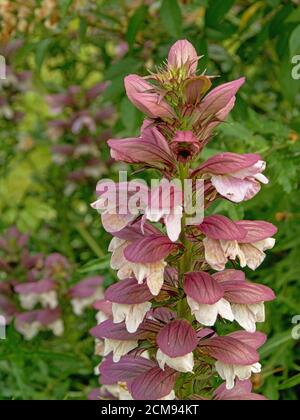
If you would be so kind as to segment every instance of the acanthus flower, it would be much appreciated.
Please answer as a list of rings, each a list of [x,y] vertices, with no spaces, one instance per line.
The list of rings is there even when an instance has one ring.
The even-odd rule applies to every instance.
[[[234,222],[224,216],[216,215],[207,217],[199,227],[201,231],[206,237],[203,241],[205,248],[205,258],[208,264],[214,269],[218,271],[223,271],[228,261],[238,259],[242,268],[247,266],[255,271],[263,262],[266,256],[265,251],[273,248],[276,242],[273,237],[277,232],[277,228],[270,223],[262,221],[247,221],[245,220]]]
[[[226,271],[214,274],[213,277],[224,290],[224,296],[227,301],[230,302],[231,308],[234,318],[242,328],[251,333],[256,332],[256,323],[261,323],[265,322],[265,312],[264,303],[274,300],[276,297],[274,293],[270,288],[260,284],[257,284],[247,281],[244,273],[236,270],[224,270]]]
[[[176,371],[169,368],[164,370],[160,369],[156,362],[139,356],[124,356],[115,364],[110,357],[100,365],[100,370],[102,381],[105,385],[112,385],[118,383],[126,383],[127,388],[134,400],[155,400],[174,399],[175,395],[173,390],[177,375]]]
[[[104,291],[102,285],[104,278],[99,276],[90,277],[83,280],[70,289],[71,302],[73,310],[76,315],[80,315],[84,312],[85,308],[89,307],[99,299],[103,298]]]
[[[259,155],[251,154],[240,155],[233,153],[222,153],[209,159],[201,165],[198,169],[193,172],[193,176],[202,174],[205,177],[209,177],[212,184],[220,195],[231,201],[238,203],[243,201],[252,199],[261,189],[260,183],[264,184],[268,184],[269,181],[263,173],[266,168],[266,164]]]
[[[112,252],[111,267],[118,271],[118,277],[121,281],[127,278],[135,277],[138,283],[142,284],[145,280],[151,293],[156,296],[158,295],[163,285],[165,269],[167,265],[165,258],[178,249],[178,246],[172,242],[165,236],[161,234],[158,230],[151,226],[144,225],[144,236],[141,230],[136,226],[126,228],[117,233],[116,232],[108,251]]]
[[[225,384],[223,384],[215,390],[213,399],[217,401],[233,401],[231,400],[239,401],[239,400],[243,401],[247,400],[254,401],[266,401],[266,398],[261,395],[252,392],[253,385],[251,381],[249,380],[244,381],[236,380],[236,383],[233,389],[229,390],[227,389]]]
[[[214,278],[207,273],[203,272],[199,272],[197,273],[190,273],[186,274],[184,284],[184,289],[187,296],[187,301],[190,307],[192,313],[200,324],[207,326],[214,326],[216,322],[218,315],[225,319],[232,321],[235,319],[229,302],[224,297],[225,294],[223,289]]]
[[[104,339],[104,356],[109,355],[112,351],[113,355],[113,359],[115,363],[119,361],[121,357],[128,354],[132,350],[138,347],[138,340],[144,338],[146,333],[143,331],[139,331],[139,330],[134,333],[129,333],[124,322],[116,324],[111,320],[108,320],[103,322],[96,327],[91,330],[91,334],[98,339]]]
[[[172,321],[160,330],[156,338],[158,347],[156,358],[161,369],[165,370],[165,365],[167,365],[173,369],[184,373],[193,371],[194,363],[194,359],[193,352],[197,346],[198,342],[197,334],[188,322],[183,320],[176,320]]]
[[[132,278],[124,280],[113,285],[105,292],[105,298],[112,303],[112,313],[114,322],[119,323],[124,321],[128,332],[132,333],[136,332],[139,326],[143,321],[147,312],[150,310],[152,306],[151,301],[153,297],[146,284],[137,284],[137,280]]]
[[[63,334],[64,328],[62,311],[60,307],[61,287],[61,282],[65,281],[71,272],[71,265],[67,258],[60,254],[56,253],[45,255],[41,253],[31,254],[28,248],[29,242],[29,236],[20,232],[16,227],[11,227],[4,235],[0,237],[0,265],[3,260],[2,268],[4,276],[4,281],[0,283],[0,309],[1,315],[5,315],[6,323],[14,323],[16,330],[22,334],[27,340],[31,340],[40,332],[48,330],[59,336]]]
[[[174,242],[178,241],[181,231],[181,221],[183,213],[183,193],[181,188],[174,184],[170,184],[168,180],[163,179],[159,184],[150,190],[147,186],[142,183],[136,182],[130,183],[124,182],[111,187],[111,191],[107,192],[101,182],[97,188],[99,196],[98,200],[91,204],[92,207],[100,212],[103,226],[108,232],[113,233],[117,232],[123,229],[138,218],[139,214],[143,215],[141,229],[144,230],[143,226],[146,220],[153,222],[158,222],[162,221],[165,224],[169,238]],[[138,208],[130,209],[131,200],[138,199]],[[111,203],[107,205],[107,201],[111,201]]]
[[[57,285],[53,280],[48,280],[47,279],[36,282],[20,284],[15,286],[15,292],[19,295],[20,303],[23,308],[27,310],[32,310],[39,302],[44,308],[49,307],[50,309],[54,309],[58,306]]]
[[[225,270],[225,271],[217,273],[212,276],[205,272],[186,273],[184,283],[184,290],[187,296],[187,301],[193,314],[199,323],[205,326],[214,326],[217,320],[218,315],[227,320],[232,322],[237,321],[246,331],[254,333],[256,330],[256,322],[265,322],[265,314],[264,303],[275,299],[275,294],[271,289],[263,285],[251,283],[247,281],[243,272],[235,270]]]
[[[242,381],[250,379],[252,373],[259,373],[261,370],[261,366],[259,362],[259,356],[257,349],[263,345],[266,340],[266,336],[261,333],[236,332],[223,337],[212,337],[199,342],[199,348],[200,350],[208,353],[212,358],[216,359],[216,369],[222,379],[226,380],[226,388],[229,390],[233,389],[235,384],[235,377]]]
[[[52,331],[55,336],[61,336],[64,331],[64,326],[63,322],[61,318],[61,312],[59,308],[51,309],[37,310],[26,312],[16,315],[15,322],[15,327],[17,331],[23,335],[26,340],[30,340],[36,336],[40,331],[48,330]]]

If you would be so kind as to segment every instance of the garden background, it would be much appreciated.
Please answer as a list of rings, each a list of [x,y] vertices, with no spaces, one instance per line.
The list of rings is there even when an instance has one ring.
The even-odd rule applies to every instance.
[[[220,204],[214,209],[235,219],[243,218],[267,220],[278,226],[277,244],[260,270],[247,273],[249,277],[275,289],[278,300],[267,305],[267,322],[261,327],[270,339],[262,350],[263,373],[254,377],[255,389],[271,399],[296,400],[300,394],[300,337],[292,337],[293,318],[300,314],[300,203],[299,180],[300,148],[300,80],[293,79],[293,57],[300,54],[300,9],[298,1],[202,0],[164,0],[160,1],[122,0],[45,0],[11,1],[1,0],[0,5],[0,53],[7,62],[7,79],[0,82],[0,314],[7,309],[7,302],[15,299],[7,285],[28,281],[28,276],[51,255],[58,260],[59,303],[65,328],[64,334],[57,338],[49,331],[44,331],[28,342],[16,331],[13,320],[7,328],[5,340],[0,340],[0,399],[84,399],[99,382],[93,371],[100,359],[94,355],[94,344],[88,330],[95,325],[95,310],[89,307],[80,316],[73,314],[69,289],[81,280],[102,275],[104,288],[116,280],[109,267],[110,255],[106,252],[110,237],[102,230],[99,215],[89,207],[95,196],[95,185],[101,177],[117,178],[118,171],[124,167],[111,161],[106,143],[107,138],[128,137],[138,133],[142,117],[125,96],[123,77],[130,73],[147,74],[147,70],[163,62],[169,48],[177,39],[189,39],[202,57],[199,69],[220,76],[216,83],[225,82],[245,75],[247,79],[229,120],[219,128],[204,157],[226,150],[241,153],[260,153],[268,162],[267,174],[272,182],[253,200],[238,206],[228,202]],[[16,233],[11,227],[30,235],[28,242],[16,241]]]

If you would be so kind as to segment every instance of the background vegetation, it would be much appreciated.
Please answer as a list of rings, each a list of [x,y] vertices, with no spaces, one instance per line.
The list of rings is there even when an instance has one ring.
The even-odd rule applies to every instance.
[[[255,199],[241,206],[220,203],[217,209],[235,219],[244,217],[269,220],[279,227],[278,243],[260,270],[248,276],[274,288],[278,296],[277,302],[268,304],[267,322],[262,328],[270,338],[262,352],[264,371],[254,379],[257,390],[271,399],[296,400],[300,394],[300,341],[292,339],[292,318],[300,313],[300,202],[299,181],[300,147],[300,81],[292,78],[292,57],[300,53],[300,8],[297,1],[285,0],[252,1],[248,0],[127,0],[34,0],[23,2],[0,1],[1,50],[13,72],[31,72],[26,88],[19,81],[13,88],[0,81],[0,235],[15,224],[22,232],[30,233],[30,251],[48,254],[58,252],[66,256],[73,266],[65,289],[88,275],[103,274],[106,286],[115,280],[109,269],[109,257],[106,250],[109,237],[102,231],[98,215],[88,206],[94,197],[95,178],[70,180],[69,174],[78,169],[78,159],[66,159],[63,165],[57,165],[53,159],[53,144],[76,144],[78,135],[63,132],[53,143],[50,121],[70,118],[70,106],[61,109],[59,116],[54,116],[47,97],[52,94],[64,92],[71,86],[80,86],[84,92],[99,82],[108,81],[107,90],[88,104],[75,105],[76,110],[99,110],[112,106],[115,111],[97,125],[97,145],[101,158],[101,174],[115,178],[119,166],[110,161],[104,133],[120,138],[138,133],[142,117],[124,96],[123,77],[130,73],[144,74],[155,65],[162,63],[171,44],[179,38],[188,38],[202,56],[201,69],[220,76],[219,83],[245,75],[247,79],[230,120],[221,127],[206,153],[205,157],[224,150],[260,153],[268,162],[268,175],[272,181]],[[82,318],[73,316],[67,294],[61,296],[66,330],[62,338],[55,338],[46,331],[28,343],[10,325],[5,342],[0,340],[0,399],[84,399],[97,382],[92,370],[98,361],[93,355],[93,341],[87,332],[95,323],[93,309],[88,310]],[[8,276],[0,268],[0,281],[5,282]],[[9,47],[17,39],[18,46],[13,53]],[[88,168],[91,162],[83,161],[80,168]]]

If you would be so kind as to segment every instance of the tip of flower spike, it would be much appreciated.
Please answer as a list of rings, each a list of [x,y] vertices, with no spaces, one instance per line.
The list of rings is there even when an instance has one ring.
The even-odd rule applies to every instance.
[[[168,59],[168,65],[173,68],[179,69],[185,66],[189,66],[189,71],[191,74],[195,74],[197,69],[198,63],[198,56],[197,52],[192,44],[187,40],[179,40],[172,46],[169,52]]]

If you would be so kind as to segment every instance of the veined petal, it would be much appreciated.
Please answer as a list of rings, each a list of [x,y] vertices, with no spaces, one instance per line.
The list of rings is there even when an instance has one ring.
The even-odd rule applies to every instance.
[[[188,321],[184,320],[174,320],[161,329],[156,338],[158,346],[163,353],[172,358],[180,357],[192,352],[197,346],[198,341],[196,333]]]
[[[127,95],[130,101],[141,111],[151,118],[172,118],[176,115],[171,107],[165,100],[160,97],[159,93],[155,92],[155,87],[147,82],[141,77],[136,75],[130,75],[125,78],[125,87]]]
[[[168,59],[168,65],[176,69],[179,69],[186,65],[188,65],[191,74],[195,74],[197,69],[198,63],[198,55],[194,47],[189,41],[185,40],[178,40],[172,47],[169,52]]]

